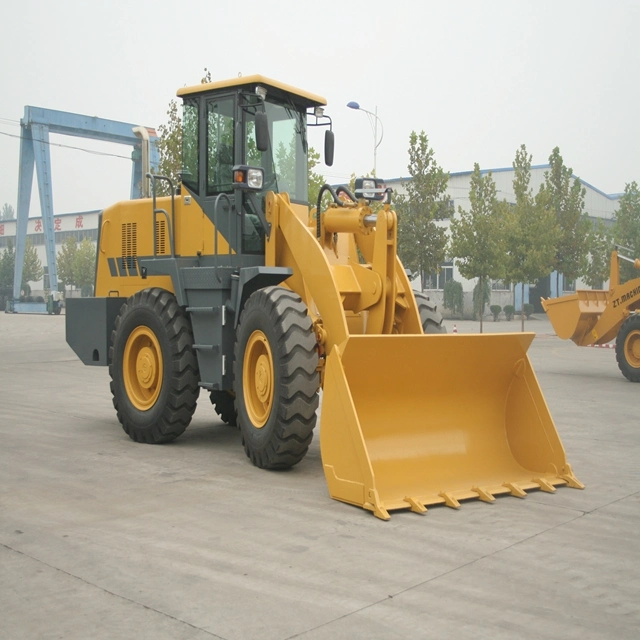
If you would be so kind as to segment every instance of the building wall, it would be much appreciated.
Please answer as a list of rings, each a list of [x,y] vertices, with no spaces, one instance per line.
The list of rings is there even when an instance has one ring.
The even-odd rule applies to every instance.
[[[582,181],[585,192],[585,213],[594,220],[600,219],[609,225],[613,223],[621,194],[608,195],[588,183]],[[468,211],[471,205],[469,195],[472,171],[450,173],[446,194],[450,200],[454,217],[459,215],[459,208]],[[504,199],[510,203],[515,204],[515,195],[513,191],[514,168],[499,168],[490,170],[496,186],[497,195],[500,200]],[[454,260],[450,260],[443,269],[449,270],[454,279],[462,283],[465,300],[465,315],[471,315],[472,303],[470,297],[478,279],[468,280],[461,276]],[[520,290],[515,294],[513,285],[507,289],[499,285],[492,290],[491,304],[498,304],[503,307],[507,304],[513,304],[520,309]],[[425,282],[423,287],[421,281],[416,278],[413,283],[414,288],[423,290],[442,308],[442,290],[444,278],[440,275],[435,283]],[[530,185],[534,194],[538,192],[544,181],[545,173],[551,167],[547,165],[532,166]],[[406,194],[406,184],[412,178],[396,178],[386,181],[387,186],[392,187],[396,193]],[[449,230],[451,220],[444,220],[437,223]],[[575,285],[579,288],[590,288],[579,279]],[[529,301],[527,289],[525,295],[525,302]],[[482,171],[483,175],[490,171]]]
[[[97,240],[100,211],[83,212],[62,214],[54,216],[54,230],[57,255],[68,236],[74,236],[79,242],[88,237],[95,246]],[[46,253],[42,217],[29,218],[27,229],[27,237],[35,248],[43,267],[48,267]],[[14,247],[16,243],[16,220],[0,221],[0,252],[5,251],[10,239]],[[44,279],[37,282],[31,282],[32,295],[44,295]]]

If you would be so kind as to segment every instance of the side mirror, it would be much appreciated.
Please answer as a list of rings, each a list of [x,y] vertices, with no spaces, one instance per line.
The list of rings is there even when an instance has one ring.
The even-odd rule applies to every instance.
[[[325,133],[324,148],[325,164],[332,167],[334,158],[334,133],[330,130],[326,130]]]
[[[261,152],[266,152],[269,148],[269,132],[267,116],[266,112],[258,111],[255,115],[255,127],[256,143],[257,149]]]

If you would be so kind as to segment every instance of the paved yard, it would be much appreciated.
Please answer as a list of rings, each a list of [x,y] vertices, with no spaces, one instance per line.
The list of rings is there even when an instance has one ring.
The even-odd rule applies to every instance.
[[[538,333],[529,353],[576,475],[588,486],[582,491],[562,487],[554,494],[532,492],[523,500],[503,496],[490,505],[474,500],[458,510],[434,506],[425,516],[395,511],[386,523],[361,510],[328,498],[316,438],[305,461],[287,473],[264,472],[251,466],[242,449],[238,432],[221,424],[204,394],[189,430],[173,444],[162,446],[136,445],[122,432],[112,407],[106,368],[84,367],[64,343],[64,316],[0,315],[0,637],[8,639],[117,639],[189,640],[390,638],[527,639],[637,639],[640,626],[640,385],[628,383],[617,369],[614,350],[581,348],[555,338],[547,320],[532,320],[527,326]],[[489,323],[486,331],[519,330],[519,322]],[[459,333],[477,331],[477,323],[456,322]]]

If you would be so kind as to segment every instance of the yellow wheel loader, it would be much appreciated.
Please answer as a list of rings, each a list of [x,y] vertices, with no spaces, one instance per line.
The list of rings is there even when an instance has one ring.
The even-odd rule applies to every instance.
[[[152,175],[153,198],[119,203],[103,211],[100,224],[95,298],[68,300],[66,339],[85,364],[109,366],[114,406],[123,428],[135,442],[162,443],[178,437],[190,423],[201,389],[207,390],[221,419],[240,428],[244,449],[254,466],[278,470],[298,464],[307,452],[316,422],[319,389],[323,389],[320,432],[322,462],[331,496],[388,519],[390,510],[405,508],[420,513],[435,503],[457,508],[461,500],[476,498],[491,503],[499,493],[523,497],[529,488],[553,492],[556,485],[582,486],[573,474],[526,352],[534,334],[480,335],[447,335],[436,307],[421,293],[414,294],[396,252],[397,220],[387,191],[379,180],[358,179],[355,191],[323,185],[313,210],[308,207],[307,127],[325,126],[325,163],[332,164],[333,134],[323,98],[258,75],[179,89],[184,104],[181,182],[169,197],[156,197],[156,182],[169,179]]]
[[[619,246],[611,254],[610,281],[609,290],[579,290],[574,294],[553,299],[541,299],[542,305],[548,316],[557,335],[562,339],[570,339],[579,346],[605,345],[615,339],[616,357],[621,372],[630,382],[640,382],[640,277],[630,280],[623,284],[620,283],[620,259],[632,263],[636,269],[640,269],[640,258],[633,259],[619,253]]]

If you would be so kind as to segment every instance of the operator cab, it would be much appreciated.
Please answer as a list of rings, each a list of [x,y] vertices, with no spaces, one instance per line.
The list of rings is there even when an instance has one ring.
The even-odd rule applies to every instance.
[[[244,253],[263,253],[264,237],[268,230],[264,217],[264,195],[269,191],[288,193],[292,204],[308,207],[308,151],[307,126],[329,126],[325,136],[325,161],[331,165],[333,153],[333,136],[330,119],[321,113],[326,102],[323,98],[258,75],[253,75],[220,82],[211,82],[181,89],[177,93],[183,100],[182,183],[227,239],[234,250]],[[228,213],[231,203],[242,218],[242,247],[234,246],[234,216],[219,214],[224,207]]]

